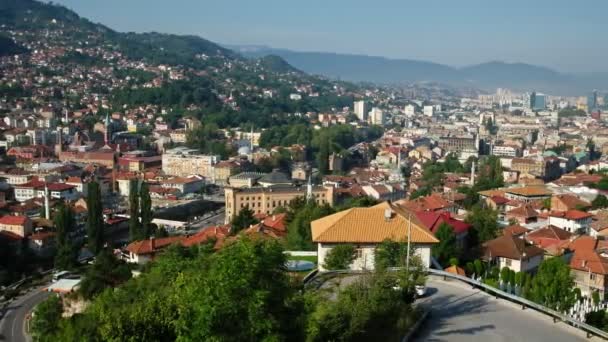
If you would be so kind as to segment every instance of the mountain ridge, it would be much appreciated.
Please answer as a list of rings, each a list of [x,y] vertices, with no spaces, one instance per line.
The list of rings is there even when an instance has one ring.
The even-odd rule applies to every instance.
[[[437,82],[458,86],[472,86],[488,90],[500,87],[523,91],[537,90],[562,95],[572,95],[598,88],[608,89],[608,73],[599,73],[577,74],[563,73],[548,67],[519,62],[492,61],[461,67],[455,67],[439,63],[410,59],[396,59],[378,56],[322,52],[310,52],[273,48],[262,45],[226,45],[230,48],[249,58],[260,58],[269,53],[282,57],[293,66],[305,72],[349,81],[387,83],[404,83]]]

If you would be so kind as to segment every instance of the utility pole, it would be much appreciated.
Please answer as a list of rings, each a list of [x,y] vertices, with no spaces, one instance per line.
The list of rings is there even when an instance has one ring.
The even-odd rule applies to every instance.
[[[408,231],[407,236],[408,234],[407,242],[406,261],[406,272],[409,278],[409,271],[410,257],[411,237],[411,211],[408,215]]]

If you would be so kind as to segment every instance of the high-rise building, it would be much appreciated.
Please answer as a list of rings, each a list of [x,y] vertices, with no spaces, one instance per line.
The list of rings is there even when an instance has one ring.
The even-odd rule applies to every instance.
[[[545,94],[539,93],[532,93],[531,100],[531,106],[533,110],[542,110],[546,109],[547,103],[547,97]]]
[[[358,101],[354,101],[354,112],[360,121],[367,121],[368,119],[368,110],[366,101],[362,100]]]
[[[591,94],[588,95],[587,100],[587,108],[588,112],[592,112],[593,110],[597,109],[598,105],[598,95],[597,91],[594,90]]]
[[[385,113],[382,109],[375,107],[369,112],[369,122],[373,125],[384,125],[386,121],[386,115]]]
[[[407,105],[406,105],[404,109],[404,114],[407,116],[411,117],[415,115],[415,106],[411,104]]]
[[[432,106],[424,106],[423,111],[424,111],[424,115],[427,116],[432,117],[434,113],[434,107]]]

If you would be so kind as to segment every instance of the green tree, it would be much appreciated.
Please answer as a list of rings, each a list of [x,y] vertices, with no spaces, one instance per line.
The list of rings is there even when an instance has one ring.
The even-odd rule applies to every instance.
[[[549,258],[542,262],[535,277],[533,278],[530,293],[532,300],[540,304],[561,312],[563,312],[571,308],[574,303],[575,296],[573,291],[574,287],[574,281],[568,265],[560,258]]]
[[[117,259],[108,249],[103,249],[97,256],[92,266],[88,269],[83,278],[79,291],[85,299],[90,299],[101,292],[106,288],[116,287],[131,278],[131,272],[128,266],[124,262]]]
[[[325,261],[323,267],[329,270],[339,270],[348,269],[350,265],[355,259],[355,247],[350,244],[340,244],[335,246],[329,251],[325,257]]]
[[[466,218],[466,222],[472,225],[472,227],[469,231],[468,236],[469,242],[469,246],[478,246],[482,243],[497,237],[499,229],[497,212],[489,208],[484,208],[478,205],[470,211]]]
[[[397,267],[405,265],[405,261],[407,254],[407,244],[403,242],[399,242],[388,239],[378,245],[375,250],[374,261],[376,269],[385,269],[389,267]]]
[[[592,201],[591,206],[592,204],[592,209],[598,209],[607,208],[608,206],[608,198],[605,196],[601,194],[600,194]]]
[[[139,181],[136,179],[130,181],[129,186],[129,233],[131,241],[136,241],[146,239],[150,237],[144,234],[140,221],[139,206],[140,199],[139,198]]]
[[[510,274],[510,269],[506,266],[502,268],[500,274],[500,279],[503,284],[504,284],[508,283]]]
[[[439,263],[443,266],[447,265],[447,262],[452,258],[458,256],[457,240],[452,227],[448,224],[444,222],[440,224],[435,234],[436,237],[439,241],[439,243],[433,245],[432,250],[432,254]]]
[[[73,269],[77,264],[78,250],[70,237],[70,233],[73,231],[74,223],[72,213],[69,207],[63,203],[60,203],[55,213],[54,219],[54,223],[56,231],[56,235],[57,253],[55,257],[55,267],[62,269]]]
[[[290,250],[311,250],[315,249],[312,239],[310,225],[312,221],[334,213],[334,209],[327,204],[319,206],[316,202],[312,201],[307,202],[303,199],[301,199],[293,202],[293,203],[288,212],[287,217],[288,226],[287,227],[287,245]]]
[[[155,228],[152,222],[153,218],[152,205],[151,197],[150,196],[148,183],[144,182],[141,186],[140,191],[140,208],[141,224],[142,230],[145,238],[149,238],[150,236],[155,235]]]
[[[254,224],[257,224],[259,221],[255,218],[254,213],[252,210],[247,207],[241,210],[233,219],[231,225],[231,233],[236,234],[242,230],[247,228]]]
[[[94,254],[98,254],[102,250],[104,243],[104,223],[102,213],[101,193],[99,185],[96,181],[88,183],[87,203],[88,217],[87,215],[86,227],[88,238],[88,247]]]
[[[53,334],[58,328],[63,310],[61,300],[58,296],[54,295],[36,306],[31,323],[31,327],[32,335],[35,340],[46,340],[47,336]]]

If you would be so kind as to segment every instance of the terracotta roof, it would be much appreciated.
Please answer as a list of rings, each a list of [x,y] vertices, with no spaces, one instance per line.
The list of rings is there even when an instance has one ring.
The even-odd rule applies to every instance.
[[[444,269],[444,271],[450,273],[463,276],[466,276],[465,270],[457,266],[452,265],[452,266],[449,267]]]
[[[592,205],[591,204],[573,195],[567,194],[564,194],[560,195],[554,195],[552,199],[553,200],[558,200],[562,202],[568,209],[576,209],[580,207],[584,208],[588,208]]]
[[[503,235],[508,235],[517,236],[522,235],[529,232],[530,231],[529,229],[519,225],[510,225],[512,226],[505,227],[502,232],[503,232]]]
[[[604,230],[608,228],[608,210],[603,210],[596,213],[591,224],[591,228],[596,231],[599,232]]]
[[[525,237],[526,240],[542,248],[547,248],[556,244],[560,244],[564,241],[568,241],[574,235],[567,231],[555,226],[547,226],[528,233]]]
[[[508,203],[509,201],[508,199],[502,196],[495,195],[490,197],[490,201],[491,199],[495,204],[500,205]]]
[[[572,251],[587,250],[592,251],[590,250],[595,250],[598,243],[598,240],[590,236],[586,235],[582,235],[575,238],[576,239],[566,241],[560,245],[562,248],[566,248]]]
[[[0,231],[0,238],[3,238],[9,240],[16,241],[20,241],[24,238],[23,237],[19,235],[9,231]]]
[[[596,274],[607,275],[608,273],[608,258],[602,256],[595,251],[583,250],[577,250],[574,254],[570,262],[570,268],[582,271],[589,272]]]
[[[183,246],[188,247],[201,244],[211,239],[216,239],[216,245],[221,240],[225,239],[229,235],[230,227],[231,226],[226,225],[222,226],[214,226],[206,228],[200,231],[193,235],[186,238],[181,242]]]
[[[544,187],[538,186],[526,186],[524,187],[510,188],[503,190],[507,193],[522,196],[549,196],[553,193]]]
[[[150,239],[138,241],[133,242],[126,247],[127,251],[139,255],[151,254],[156,252],[172,244],[177,243],[185,239],[185,237],[181,236],[175,236],[171,237]]]
[[[441,210],[452,207],[453,205],[439,195],[437,194],[433,194],[426,196],[417,198],[413,200],[401,201],[397,201],[396,204],[410,210],[415,211],[434,211]]]
[[[498,257],[502,257],[512,259],[520,259],[526,257],[531,257],[544,254],[543,250],[533,245],[529,245],[526,241],[517,237],[510,235],[504,235],[491,241],[484,242],[485,256]]]
[[[533,218],[538,217],[538,213],[529,205],[524,205],[511,210],[507,212],[507,216],[513,216],[527,218]]]
[[[564,218],[568,220],[578,220],[592,217],[593,215],[589,213],[583,211],[577,210],[567,210],[569,211],[561,212],[551,212],[549,216],[559,218]]]
[[[26,224],[26,222],[30,219],[26,216],[4,216],[0,218],[0,224],[11,225],[15,225],[22,226]]]
[[[379,243],[387,239],[398,241],[406,241],[408,236],[408,217],[411,217],[411,237],[413,243],[437,243],[438,241],[430,231],[417,219],[415,214],[387,202],[382,203],[368,208],[353,208],[339,212],[311,222],[312,238],[314,242],[337,243],[341,242],[364,243]],[[391,214],[390,219],[385,219],[385,214],[389,209]]]

